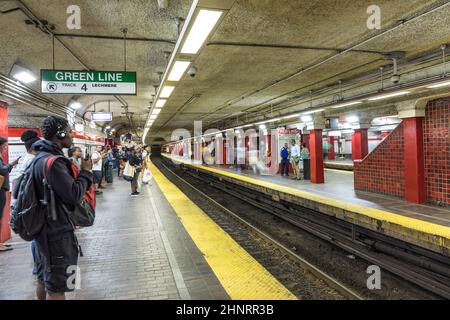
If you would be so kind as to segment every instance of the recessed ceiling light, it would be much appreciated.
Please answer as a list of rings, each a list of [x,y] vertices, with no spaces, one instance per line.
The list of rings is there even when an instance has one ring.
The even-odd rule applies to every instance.
[[[152,120],[156,120],[157,119],[157,115],[150,115],[150,118],[148,119]]]
[[[399,96],[405,95],[410,93],[410,91],[399,91],[401,92],[396,92],[382,95],[373,97],[368,99],[370,101],[375,101],[389,98]]]
[[[175,87],[173,86],[164,86],[161,92],[160,97],[161,98],[169,98],[173,91],[174,91]]]
[[[72,102],[71,104],[70,102],[70,106],[69,104],[70,108],[71,108],[75,110],[80,109],[82,106],[83,105],[79,102]]]
[[[187,69],[189,67],[190,63],[189,61],[176,61],[173,66],[168,78],[169,81],[179,81],[182,77]]]
[[[161,108],[164,107],[165,103],[166,105],[167,100],[165,99],[159,99],[156,103],[155,107],[157,108]]]
[[[158,115],[161,111],[161,109],[154,109],[152,112],[153,115]]]
[[[222,14],[222,11],[216,11],[203,9],[199,11],[199,12],[182,48],[181,53],[186,54],[197,54],[200,49],[219,20]]]
[[[19,81],[26,84],[36,81],[36,79],[30,72],[26,71],[22,71],[13,75],[14,78]]]

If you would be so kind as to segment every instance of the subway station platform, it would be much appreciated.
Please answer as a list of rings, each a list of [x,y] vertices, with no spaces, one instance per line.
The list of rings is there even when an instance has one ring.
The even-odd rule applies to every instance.
[[[130,197],[130,184],[116,177],[114,183],[107,186],[102,195],[98,197],[95,223],[93,227],[78,230],[77,235],[84,254],[79,260],[79,266],[81,270],[81,289],[67,295],[67,299],[96,299],[203,300],[215,299],[219,300],[236,299],[297,299],[293,295],[178,189],[154,167],[154,179],[151,186],[142,187],[140,196]],[[9,243],[13,245],[14,250],[0,254],[0,300],[15,299],[35,299],[34,288],[33,264],[29,242],[24,242],[15,235]]]
[[[353,172],[349,171],[330,169],[325,169],[325,184],[313,184],[308,180],[293,180],[287,177],[254,174],[253,171],[240,169],[229,165],[211,166],[187,163],[181,159],[175,159],[175,161],[181,161],[196,168],[231,181],[271,195],[276,195],[283,199],[355,224],[450,257],[450,209],[427,205],[417,205],[405,202],[400,199],[379,194],[355,191],[353,181]],[[171,158],[168,154],[163,156]]]

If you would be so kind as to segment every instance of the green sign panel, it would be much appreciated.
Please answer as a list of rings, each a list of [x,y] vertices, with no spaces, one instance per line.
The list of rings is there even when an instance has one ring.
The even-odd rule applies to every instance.
[[[126,95],[136,95],[136,72],[106,71],[85,71],[63,70],[41,70],[41,92],[49,94],[82,94],[109,95],[113,94]]]

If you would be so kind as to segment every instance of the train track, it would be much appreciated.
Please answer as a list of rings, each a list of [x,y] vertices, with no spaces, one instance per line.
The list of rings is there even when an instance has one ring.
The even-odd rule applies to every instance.
[[[348,299],[363,300],[363,298],[357,293],[339,281],[312,264],[284,245],[263,231],[242,218],[239,215],[225,207],[203,192],[194,186],[185,179],[180,176],[163,163],[161,161],[160,164],[162,166],[175,177],[185,185],[219,209],[226,213],[240,224],[251,230],[267,242],[278,248],[282,252],[301,265],[303,269],[308,271],[334,289]]]
[[[270,197],[256,191],[218,178],[190,167],[184,167],[184,171],[192,177],[229,195],[240,199],[282,220],[334,245],[379,267],[419,287],[440,297],[450,299],[450,262],[448,258],[429,251],[377,233],[363,228],[357,227],[341,220],[327,216],[315,211],[289,203],[275,201]],[[189,182],[160,161],[161,165],[184,184],[195,190],[200,195],[242,224],[254,231],[267,241],[271,242],[291,257],[296,260],[305,268],[324,281],[330,286],[345,296],[352,299],[363,299],[360,295],[307,261],[272,237],[196,188]]]

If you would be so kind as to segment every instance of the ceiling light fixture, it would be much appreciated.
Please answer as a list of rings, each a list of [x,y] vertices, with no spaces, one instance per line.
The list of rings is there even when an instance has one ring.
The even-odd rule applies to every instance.
[[[181,53],[186,54],[197,54],[200,49],[219,20],[222,14],[222,11],[215,11],[211,10],[201,9],[198,14],[192,27],[181,50]]]
[[[31,73],[26,71],[23,71],[13,75],[14,78],[19,81],[25,84],[27,84],[33,82],[37,80]]]
[[[173,91],[174,91],[175,87],[173,86],[164,86],[161,92],[160,97],[161,98],[169,98]]]
[[[432,85],[425,87],[431,89],[439,88],[443,87],[450,86],[450,81],[447,81],[439,83]]]
[[[154,114],[150,115],[150,120],[156,120],[157,119],[157,115],[152,115]]]
[[[318,109],[316,110],[305,112],[302,114],[305,115],[321,112],[325,110],[323,109]]]
[[[344,103],[332,106],[332,108],[340,108],[344,107],[349,106],[360,104],[362,104],[362,102],[360,101],[356,101],[352,102]]]
[[[82,106],[83,105],[79,102],[75,102],[77,101],[70,103],[69,107],[72,109],[76,110],[81,108]]]
[[[411,92],[409,91],[399,91],[401,92],[396,92],[382,95],[373,97],[368,99],[370,101],[375,101],[389,98],[394,97],[405,95],[409,94]]]
[[[165,103],[166,105],[167,100],[165,99],[159,99],[156,103],[155,107],[157,108],[161,108],[164,107]]]
[[[180,80],[188,68],[190,64],[190,62],[188,61],[176,61],[174,64],[172,69],[168,77],[168,80],[171,81],[180,81]]]
[[[158,115],[161,111],[161,109],[155,109],[152,111],[152,115]]]

